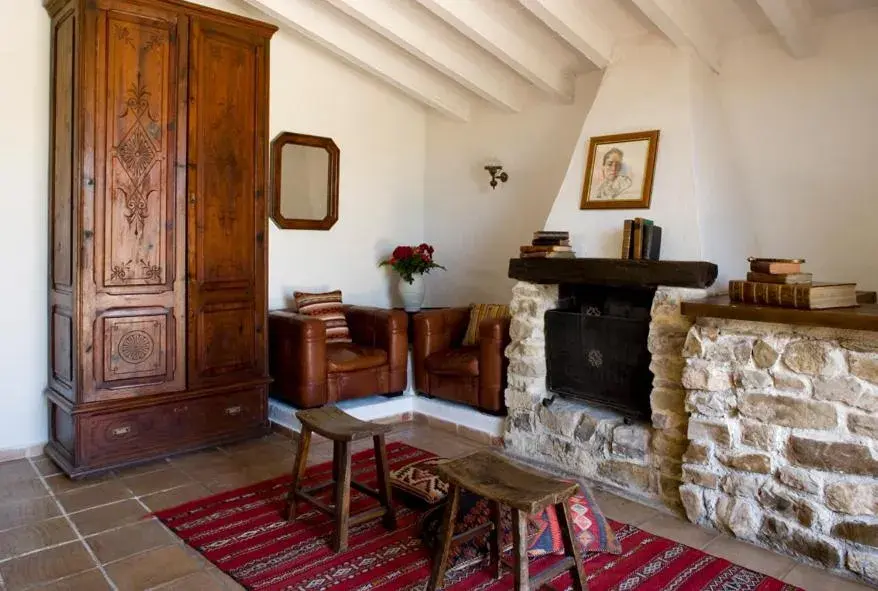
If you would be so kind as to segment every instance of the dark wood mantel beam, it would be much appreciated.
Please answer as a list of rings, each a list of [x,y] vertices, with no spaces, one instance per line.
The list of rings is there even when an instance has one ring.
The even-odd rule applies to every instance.
[[[698,288],[706,288],[712,285],[717,278],[718,268],[714,263],[699,261],[665,261],[598,258],[552,259],[526,259],[516,258],[510,260],[508,277],[518,280],[541,284],[583,284],[628,287],[649,287],[668,286]]]

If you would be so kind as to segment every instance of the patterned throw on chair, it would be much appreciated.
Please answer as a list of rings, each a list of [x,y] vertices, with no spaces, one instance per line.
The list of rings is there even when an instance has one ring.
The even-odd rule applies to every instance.
[[[324,322],[326,329],[326,342],[331,343],[335,342],[350,343],[351,339],[347,322],[342,307],[342,293],[339,289],[331,292],[322,293],[294,292],[294,298],[298,313],[320,319]]]

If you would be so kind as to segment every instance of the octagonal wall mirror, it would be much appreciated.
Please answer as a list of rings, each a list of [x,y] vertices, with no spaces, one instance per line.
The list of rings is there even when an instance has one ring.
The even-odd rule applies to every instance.
[[[331,138],[290,132],[282,132],[272,140],[270,151],[271,165],[271,217],[275,224],[282,229],[329,230],[338,219],[339,149]]]

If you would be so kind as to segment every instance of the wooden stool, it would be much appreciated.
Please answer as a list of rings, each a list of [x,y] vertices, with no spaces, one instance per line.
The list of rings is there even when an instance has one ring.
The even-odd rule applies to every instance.
[[[526,591],[532,587],[536,589],[566,571],[571,571],[574,591],[587,591],[578,544],[574,538],[567,500],[576,493],[577,485],[514,464],[498,454],[486,451],[479,451],[469,455],[437,464],[436,469],[440,477],[450,484],[447,505],[443,519],[441,539],[433,562],[428,591],[434,591],[442,584],[452,543],[471,539],[487,530],[493,530],[489,542],[490,562],[495,578],[500,579],[501,564],[500,547],[502,531],[500,524],[500,504],[511,507],[513,539],[513,564],[505,563],[513,569],[515,590]],[[566,557],[534,577],[529,577],[527,549],[527,515],[543,511],[548,505],[554,505],[559,519]],[[489,500],[491,521],[455,536],[454,529],[461,487]]]
[[[337,553],[347,550],[349,527],[383,516],[383,525],[390,530],[396,529],[395,511],[392,506],[389,474],[384,436],[393,427],[357,419],[335,407],[323,407],[296,412],[296,416],[302,424],[290,493],[288,497],[287,521],[296,519],[296,500],[308,501],[318,509],[335,517],[335,533],[333,539],[333,548]],[[299,487],[304,474],[312,431],[334,441],[332,481],[305,489]],[[351,442],[366,437],[373,437],[378,481],[378,491],[351,479]],[[381,506],[350,516],[350,487],[379,500]],[[314,493],[334,485],[334,506],[329,506],[314,497]]]

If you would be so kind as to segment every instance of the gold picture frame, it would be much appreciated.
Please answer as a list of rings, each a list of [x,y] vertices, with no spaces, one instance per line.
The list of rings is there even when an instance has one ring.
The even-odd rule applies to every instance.
[[[590,137],[580,209],[646,209],[650,207],[652,188],[660,130],[649,130],[638,132]],[[600,162],[596,171],[595,167],[596,162]]]

